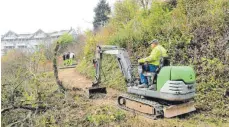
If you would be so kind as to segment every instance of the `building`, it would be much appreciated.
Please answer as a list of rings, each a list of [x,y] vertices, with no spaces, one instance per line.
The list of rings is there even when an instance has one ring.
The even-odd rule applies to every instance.
[[[76,39],[76,32],[75,30],[71,28],[70,30],[63,30],[50,33],[46,33],[42,30],[40,29],[35,32],[36,33],[28,34],[18,34],[12,31],[8,31],[6,34],[2,35],[1,40],[1,55],[3,55],[7,53],[7,51],[14,49],[18,49],[20,50],[32,52],[36,50],[37,49],[39,45],[43,44],[45,45],[49,45],[53,43],[57,38],[65,33],[69,33],[69,34],[73,35],[73,38]]]

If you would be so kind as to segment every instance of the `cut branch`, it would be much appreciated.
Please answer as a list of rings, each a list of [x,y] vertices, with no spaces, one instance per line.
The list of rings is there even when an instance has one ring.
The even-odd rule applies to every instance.
[[[40,107],[36,107],[22,106],[12,106],[1,110],[1,113],[4,113],[11,110],[22,109],[33,111],[39,110],[40,111],[44,110],[49,109],[49,107],[39,106]]]
[[[22,120],[18,121],[17,121],[6,126],[9,127],[10,127],[18,123],[22,123],[23,122],[29,118],[31,117],[32,113],[33,112],[29,112],[27,116],[25,116],[27,117]]]
[[[57,60],[57,56],[60,46],[60,45],[57,41],[54,51],[53,66],[54,72],[54,76],[56,80],[56,82],[61,92],[64,92],[66,90],[63,85],[58,76],[58,69]]]

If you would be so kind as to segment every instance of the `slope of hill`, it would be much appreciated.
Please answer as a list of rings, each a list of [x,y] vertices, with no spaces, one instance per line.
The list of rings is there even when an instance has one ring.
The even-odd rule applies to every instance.
[[[229,117],[229,98],[227,92],[229,89],[229,57],[226,52],[229,48],[229,16],[228,12],[229,4],[229,0],[190,0],[182,0],[162,2],[152,2],[151,8],[145,8],[138,2],[134,0],[125,0],[115,2],[114,13],[109,22],[106,26],[102,28],[94,35],[91,31],[87,32],[87,42],[84,48],[84,53],[77,68],[79,72],[93,79],[94,71],[91,61],[93,58],[96,45],[101,44],[106,44],[117,45],[127,49],[134,62],[136,62],[136,57],[144,57],[149,54],[150,48],[145,47],[145,43],[153,39],[158,39],[163,46],[166,47],[171,58],[172,65],[188,65],[195,68],[197,80],[197,94],[195,98],[195,102],[199,111],[204,114],[216,117],[221,120]],[[103,69],[105,77],[101,81],[108,87],[124,91],[125,91],[125,83],[117,64],[113,57],[104,56],[104,60]]]

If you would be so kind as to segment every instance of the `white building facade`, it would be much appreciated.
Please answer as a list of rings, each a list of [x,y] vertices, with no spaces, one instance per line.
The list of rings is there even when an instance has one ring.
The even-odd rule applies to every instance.
[[[12,31],[8,31],[6,34],[2,35],[1,40],[1,55],[2,55],[6,54],[9,50],[16,49],[32,52],[36,50],[34,49],[37,49],[39,45],[43,44],[45,45],[49,45],[53,43],[56,39],[65,33],[68,33],[72,35],[75,40],[77,35],[75,30],[71,28],[70,30],[63,30],[50,33],[46,33],[42,30],[40,29],[34,33],[32,34],[18,34]]]

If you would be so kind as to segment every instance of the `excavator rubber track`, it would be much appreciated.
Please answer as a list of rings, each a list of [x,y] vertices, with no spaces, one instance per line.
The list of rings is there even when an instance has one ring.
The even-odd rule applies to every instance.
[[[192,101],[175,105],[165,104],[163,104],[155,101],[139,98],[141,97],[135,97],[130,95],[126,95],[120,95],[118,98],[118,106],[123,109],[129,111],[135,112],[140,114],[149,118],[155,119],[159,117],[164,117],[169,118],[184,114],[191,112],[196,110],[194,106],[194,102]]]
[[[153,119],[155,119],[161,116],[163,116],[163,105],[162,105],[157,102],[144,99],[137,97],[136,97],[129,95],[123,94],[125,95],[120,95],[118,98],[118,106],[123,109],[129,111],[135,112],[146,117]]]

